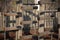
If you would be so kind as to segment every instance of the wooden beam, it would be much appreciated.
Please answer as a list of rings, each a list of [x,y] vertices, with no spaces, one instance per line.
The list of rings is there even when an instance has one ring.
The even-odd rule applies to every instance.
[[[23,24],[31,24],[33,22],[31,21],[23,21]]]
[[[44,11],[40,12],[42,13],[48,13],[57,12],[57,10],[46,10]]]
[[[0,32],[9,31],[14,31],[17,30],[15,31],[20,30],[18,28],[14,27],[8,27],[4,28],[6,27],[1,27],[0,30]]]
[[[4,13],[5,16],[16,16],[18,14],[16,13]]]

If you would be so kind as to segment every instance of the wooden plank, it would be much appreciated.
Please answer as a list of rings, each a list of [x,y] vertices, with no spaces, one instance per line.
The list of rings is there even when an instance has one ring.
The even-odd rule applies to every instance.
[[[45,36],[51,34],[51,35],[55,34],[53,35],[57,35],[59,34],[52,32],[46,31],[42,33],[40,33],[40,36]]]
[[[53,2],[50,0],[40,0],[42,4],[46,4],[44,3],[48,4],[46,3],[50,4],[55,3],[57,2]]]
[[[29,36],[22,36],[21,40],[32,40],[32,35],[27,35]]]
[[[2,27],[0,28],[0,32],[3,31],[3,32],[6,31],[11,31],[20,30],[18,28],[14,27],[8,27],[4,28],[6,27]]]
[[[4,13],[5,16],[16,16],[18,14],[16,13]]]
[[[31,24],[33,22],[31,21],[23,21],[23,24]]]
[[[48,13],[57,12],[57,10],[43,10],[45,11],[41,11],[41,13]]]
[[[15,27],[8,27],[4,29],[6,30],[5,31],[17,30],[19,29]]]

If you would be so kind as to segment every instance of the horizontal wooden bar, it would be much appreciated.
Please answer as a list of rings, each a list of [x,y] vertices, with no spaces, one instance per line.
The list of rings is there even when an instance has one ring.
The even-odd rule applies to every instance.
[[[19,29],[15,27],[3,27],[5,28],[0,28],[0,33],[3,32],[9,32],[14,31],[18,31]]]
[[[41,5],[39,4],[22,4],[25,5]]]
[[[31,24],[33,22],[31,21],[23,21],[23,24]]]
[[[16,13],[4,13],[5,16],[16,16],[18,14]]]
[[[57,10],[44,10],[46,11],[41,11],[41,13],[48,13],[57,12]]]

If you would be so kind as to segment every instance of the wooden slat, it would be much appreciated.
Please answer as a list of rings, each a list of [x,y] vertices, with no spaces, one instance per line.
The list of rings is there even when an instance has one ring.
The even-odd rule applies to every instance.
[[[14,27],[8,27],[4,29],[7,31],[16,30],[18,30],[18,28]]]
[[[41,0],[39,1],[43,4],[47,3],[45,4],[50,4],[55,3],[57,2],[51,2],[51,0]]]
[[[40,12],[46,13],[57,12],[57,10],[45,10],[43,11]]]
[[[4,13],[5,16],[16,16],[18,14],[14,13]]]
[[[39,36],[45,36],[50,34],[53,35],[54,34],[55,35],[59,35],[56,33],[47,31],[39,34],[41,35]]]
[[[21,40],[32,40],[32,35],[27,35],[29,36],[22,36]]]
[[[11,31],[14,30],[12,31],[17,30],[19,29],[15,27],[9,27],[3,28],[5,27],[2,28],[1,26],[0,31],[0,32],[3,31],[3,32],[6,31]]]
[[[33,22],[31,21],[23,21],[23,24],[31,24]]]

